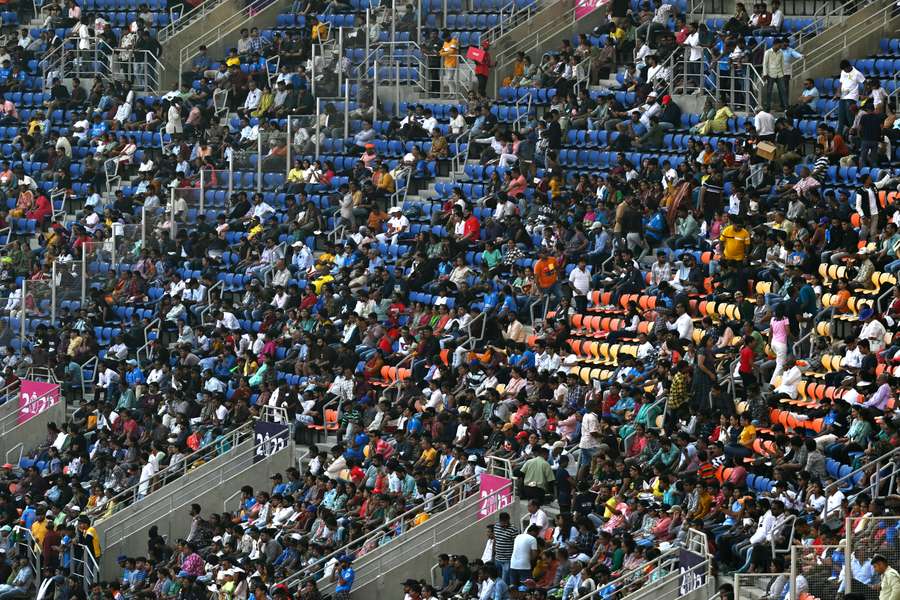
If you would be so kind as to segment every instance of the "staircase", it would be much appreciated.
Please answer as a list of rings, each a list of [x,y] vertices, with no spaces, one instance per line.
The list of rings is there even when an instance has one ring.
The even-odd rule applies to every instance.
[[[266,447],[256,443],[253,432],[228,453],[221,454],[195,471],[190,471],[175,482],[165,486],[129,508],[97,523],[96,526],[104,553],[101,559],[101,570],[108,575],[117,572],[115,557],[122,554],[132,556],[141,555],[146,549],[146,530],[155,525],[162,536],[171,542],[188,534],[192,517],[188,514],[190,505],[196,503],[202,506],[206,515],[218,512],[227,505],[229,499],[243,487],[248,485],[256,489],[269,489],[271,475],[298,464],[298,458],[305,459],[306,452],[297,452],[292,441],[286,438],[284,446],[267,455],[260,450]]]
[[[355,599],[375,600],[405,578],[420,578],[431,570],[441,553],[473,554],[483,547],[484,527],[493,512],[501,509],[510,513],[515,523],[526,510],[520,502],[505,503],[512,490],[512,482],[484,497],[477,493],[479,476],[473,476],[390,521],[390,533],[385,534],[382,527],[325,557],[317,566],[335,561],[341,554],[368,549],[353,563],[356,576],[353,592]],[[322,576],[319,568],[314,571],[299,571],[283,582],[293,590],[299,589],[305,581]],[[333,593],[334,583],[319,579],[320,590],[324,593]],[[491,461],[488,468],[505,474],[503,463]],[[432,516],[416,526],[415,518],[425,511]],[[390,541],[382,540],[387,535]]]
[[[159,40],[163,47],[162,64],[164,68],[160,83],[162,89],[169,89],[180,80],[181,73],[189,71],[192,61],[199,53],[198,48],[202,45],[207,46],[209,57],[224,57],[227,48],[234,46],[234,34],[244,27],[257,27],[261,29],[274,26],[279,13],[287,10],[290,6],[289,0],[256,0],[246,4],[240,0],[208,0],[162,31]]]

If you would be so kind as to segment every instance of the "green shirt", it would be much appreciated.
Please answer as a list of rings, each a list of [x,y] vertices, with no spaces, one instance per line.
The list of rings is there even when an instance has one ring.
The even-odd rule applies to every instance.
[[[549,484],[555,480],[555,476],[548,462],[541,457],[534,457],[525,462],[522,467],[523,478],[525,486],[530,487],[539,487],[545,490],[549,489]]]
[[[492,269],[502,261],[502,255],[499,249],[495,249],[491,251],[487,251],[482,252],[482,258],[484,262],[488,267]]]

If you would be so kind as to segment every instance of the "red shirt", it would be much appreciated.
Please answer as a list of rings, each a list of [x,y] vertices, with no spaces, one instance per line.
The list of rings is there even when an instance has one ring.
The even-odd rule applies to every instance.
[[[740,360],[739,365],[739,373],[746,374],[752,373],[754,357],[753,349],[747,345],[741,347],[739,356]]]
[[[480,234],[480,223],[473,213],[466,219],[464,227],[463,236],[467,241],[474,242],[479,240]]]
[[[475,69],[475,74],[478,75],[489,76],[491,66],[492,66],[490,55],[488,51],[483,49],[483,58],[481,62],[476,62]]]

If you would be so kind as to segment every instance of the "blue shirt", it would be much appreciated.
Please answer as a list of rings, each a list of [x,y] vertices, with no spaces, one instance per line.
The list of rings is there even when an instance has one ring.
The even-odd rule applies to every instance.
[[[126,373],[125,378],[126,382],[130,388],[136,385],[145,383],[145,378],[143,373],[139,367],[136,367]]]
[[[349,593],[352,587],[355,577],[355,573],[352,567],[349,567],[340,569],[337,584],[335,587],[335,592],[338,593],[344,592]]]

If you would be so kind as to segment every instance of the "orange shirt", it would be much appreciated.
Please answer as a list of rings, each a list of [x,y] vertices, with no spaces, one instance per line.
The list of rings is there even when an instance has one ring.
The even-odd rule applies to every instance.
[[[848,302],[851,295],[849,290],[844,289],[837,292],[836,297],[833,299],[832,304],[834,307],[836,313],[844,313],[848,311]]]
[[[558,281],[558,269],[557,260],[553,257],[539,259],[534,265],[534,271],[537,284],[540,288],[545,289],[552,287]]]

